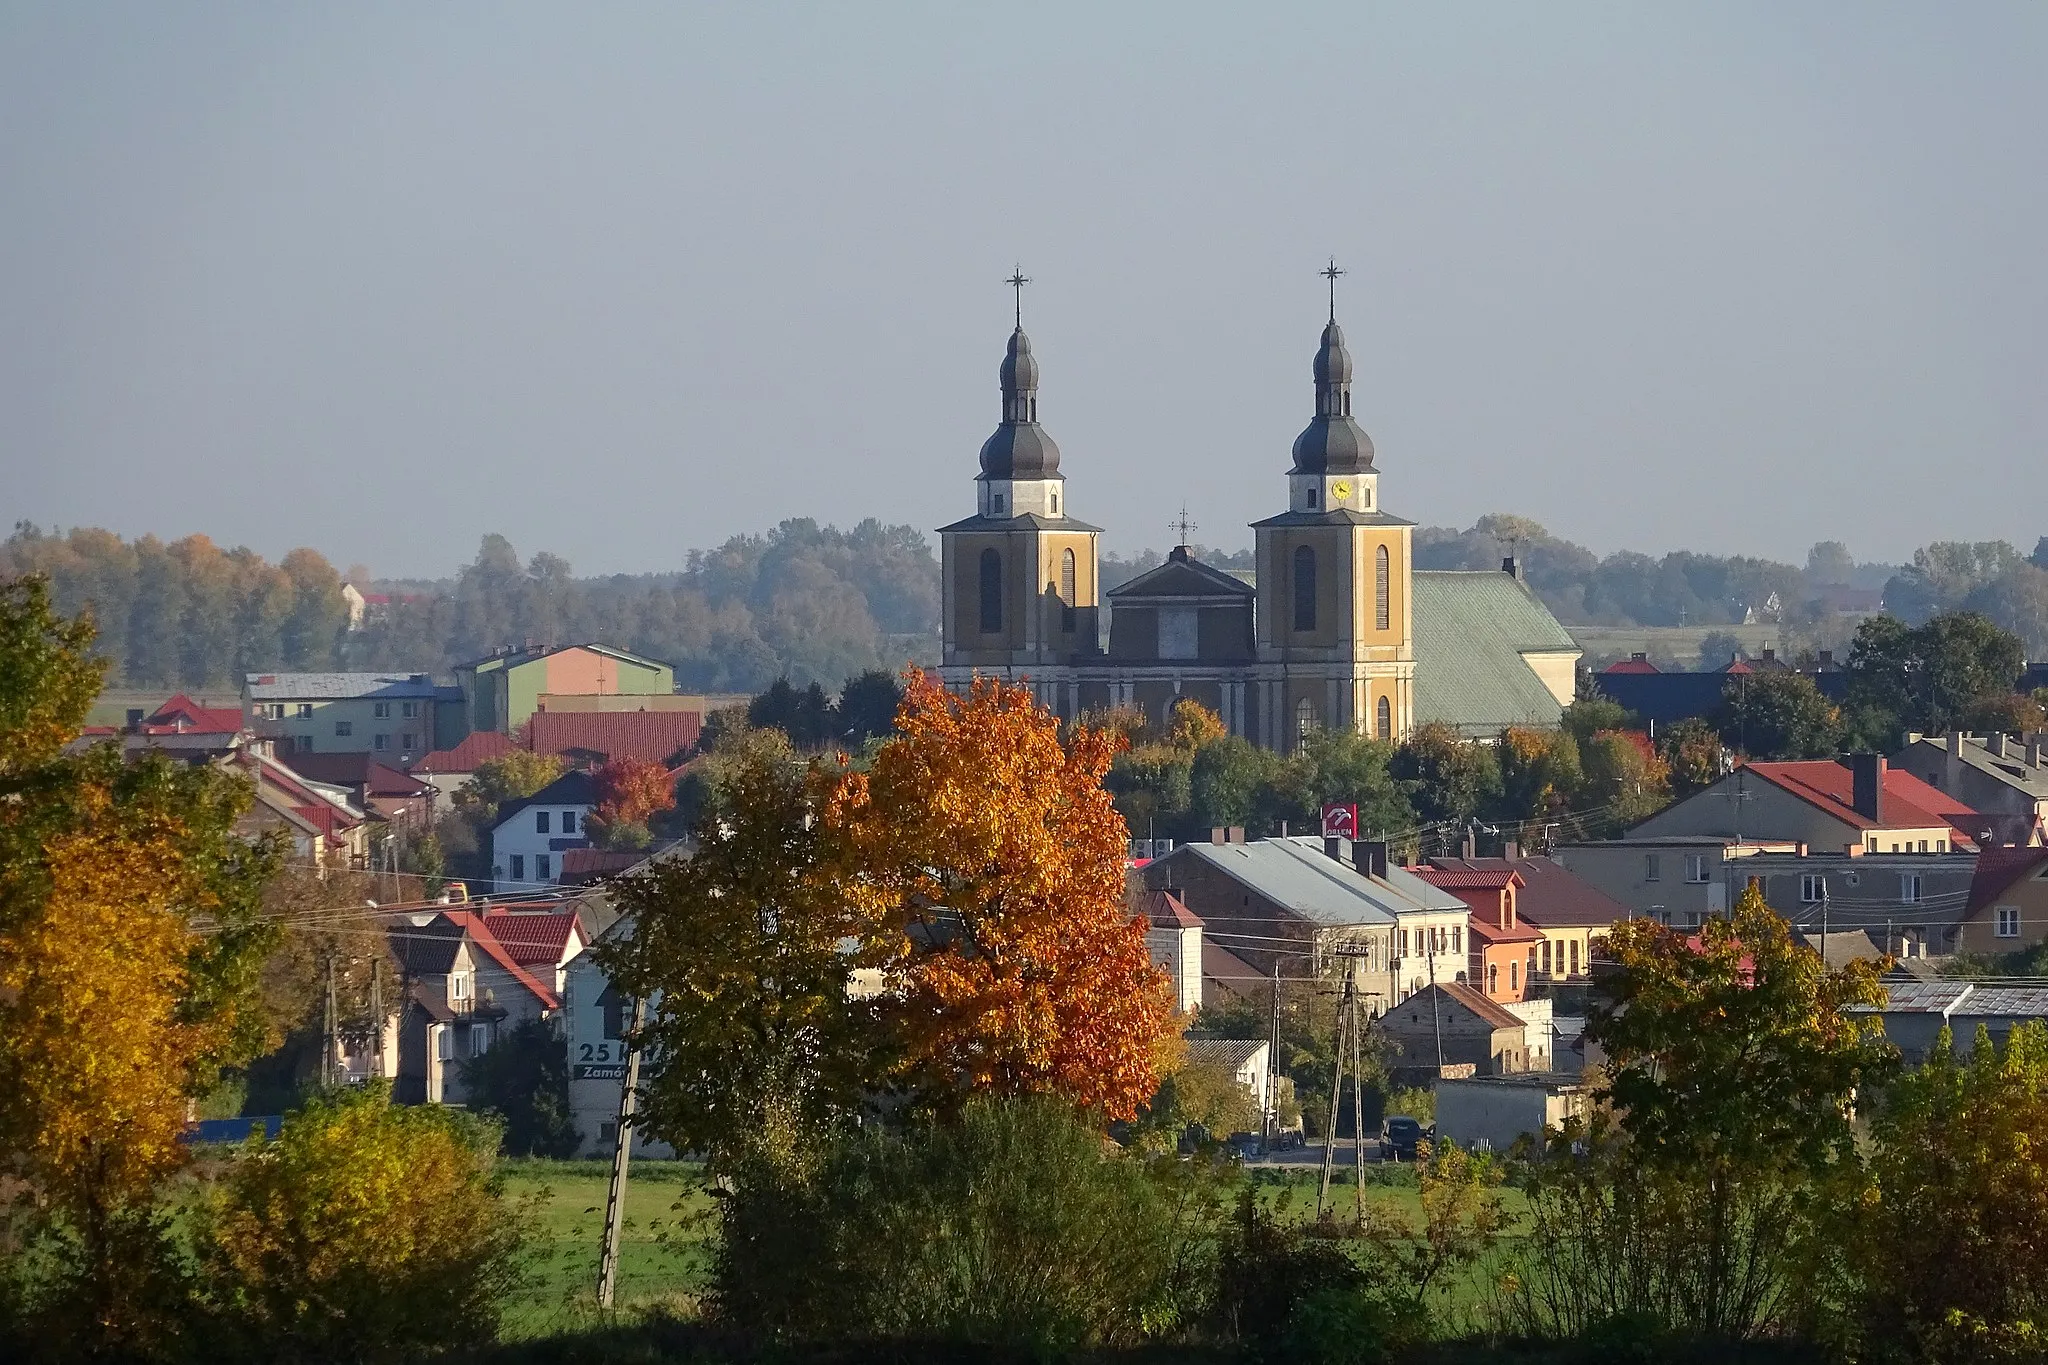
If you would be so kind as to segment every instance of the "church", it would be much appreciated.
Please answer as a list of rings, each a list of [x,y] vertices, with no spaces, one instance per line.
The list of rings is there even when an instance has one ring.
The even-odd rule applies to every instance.
[[[1058,446],[1038,421],[1039,366],[1018,315],[1000,368],[1001,422],[981,448],[973,515],[942,528],[943,682],[963,691],[977,674],[1028,684],[1040,703],[1066,719],[1102,707],[1137,707],[1157,723],[1185,696],[1220,714],[1231,733],[1285,753],[1316,728],[1343,728],[1396,741],[1423,724],[1443,723],[1476,740],[1513,725],[1555,726],[1573,694],[1579,649],[1507,558],[1499,572],[1413,570],[1413,524],[1383,508],[1373,444],[1352,414],[1352,361],[1335,314],[1333,264],[1331,312],[1313,361],[1314,413],[1292,447],[1284,510],[1253,523],[1256,569],[1250,582],[1201,562],[1179,545],[1165,563],[1105,593],[1098,592],[1098,528],[1069,506]]]

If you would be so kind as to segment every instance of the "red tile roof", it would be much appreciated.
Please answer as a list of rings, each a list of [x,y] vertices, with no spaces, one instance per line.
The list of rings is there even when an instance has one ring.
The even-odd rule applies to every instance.
[[[484,911],[483,920],[492,935],[519,964],[531,968],[546,968],[551,971],[561,963],[572,935],[580,931],[580,916],[574,911],[538,912],[517,912],[499,908]]]
[[[1510,929],[1502,929],[1496,924],[1475,912],[1470,919],[1468,927],[1473,938],[1490,945],[1540,942],[1544,936],[1538,928],[1518,918],[1516,926]]]
[[[596,879],[625,872],[647,859],[648,855],[645,851],[618,851],[584,847],[565,850],[562,855],[561,880],[564,884],[584,885]]]
[[[1201,928],[1203,922],[1189,911],[1179,897],[1169,891],[1148,890],[1141,893],[1138,912],[1144,914],[1152,928]]]
[[[432,751],[412,765],[410,771],[439,774],[473,773],[482,763],[515,751],[519,748],[509,737],[494,731],[478,731],[472,733],[451,749]]]
[[[1886,767],[1883,780],[1884,822],[1872,821],[1854,808],[1853,775],[1848,765],[1830,760],[1749,763],[1745,770],[1818,807],[1857,830],[1869,830],[1950,826],[1956,842],[1973,848],[1983,818],[1972,808],[1900,768]]]
[[[1632,911],[1549,858],[1519,858],[1511,862],[1505,858],[1439,859],[1430,860],[1437,869],[1505,869],[1511,866],[1525,883],[1516,898],[1518,918],[1535,926],[1556,929],[1571,927],[1605,927],[1632,917]]]
[[[534,752],[545,754],[587,754],[609,761],[630,757],[666,765],[695,746],[701,729],[701,716],[695,712],[659,711],[628,712],[536,712],[528,723],[528,745]]]
[[[465,911],[444,911],[444,915],[449,921],[465,930],[473,943],[541,1001],[544,1008],[552,1010],[559,1007],[559,1001],[553,990],[533,975],[495,935],[489,923],[483,915]]]
[[[238,708],[212,708],[199,706],[189,695],[181,693],[171,698],[145,719],[140,729],[142,734],[183,733],[239,733],[244,727],[243,712]]]
[[[1498,868],[1461,866],[1446,867],[1434,866],[1412,868],[1414,875],[1430,884],[1449,891],[1472,890],[1501,891],[1511,884],[1519,886],[1524,882],[1513,869],[1503,866]]]
[[[1624,674],[1629,675],[1652,674],[1660,674],[1661,670],[1654,664],[1645,659],[1630,658],[1616,662],[1601,670],[1602,675]]]

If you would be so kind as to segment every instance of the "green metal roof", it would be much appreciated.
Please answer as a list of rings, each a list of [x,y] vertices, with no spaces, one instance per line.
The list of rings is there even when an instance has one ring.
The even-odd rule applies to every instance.
[[[1522,656],[1531,653],[1577,652],[1573,639],[1522,581],[1502,571],[1415,571],[1413,577],[1416,724],[1441,722],[1468,734],[1493,733],[1510,725],[1556,726],[1562,708]]]

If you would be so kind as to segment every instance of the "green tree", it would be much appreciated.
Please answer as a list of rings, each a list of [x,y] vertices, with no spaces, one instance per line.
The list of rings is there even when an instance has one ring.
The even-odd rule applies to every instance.
[[[1659,754],[1644,736],[1633,732],[1607,731],[1595,734],[1581,745],[1584,782],[1579,798],[1587,805],[1605,810],[1605,819],[1616,827],[1624,827],[1648,817],[1670,802],[1669,772]]]
[[[1725,752],[1715,729],[1702,718],[1687,718],[1666,729],[1658,741],[1659,753],[1667,769],[1673,795],[1683,797],[1710,785],[1723,775]]]
[[[1264,833],[1269,832],[1262,821],[1264,798],[1279,776],[1282,764],[1279,756],[1234,735],[1205,745],[1195,756],[1190,771],[1190,816],[1197,829],[1242,826]]]
[[[1390,768],[1396,751],[1391,743],[1367,737],[1347,729],[1316,729],[1306,736],[1299,753],[1283,766],[1276,794],[1281,798],[1291,827],[1310,834],[1319,829],[1322,805],[1327,802],[1357,805],[1361,835],[1400,833],[1415,824],[1414,812]]]
[[[1600,694],[1596,689],[1588,693],[1582,686],[1581,694],[1561,714],[1560,725],[1582,745],[1594,735],[1604,731],[1620,731],[1632,728],[1631,715],[1624,707]]]
[[[1769,760],[1825,758],[1838,752],[1844,737],[1840,711],[1821,694],[1810,676],[1790,671],[1731,675],[1723,689],[1722,701],[1712,720],[1723,744],[1753,758]]]
[[[570,1106],[566,1042],[550,1022],[529,1018],[501,1036],[487,1052],[461,1062],[461,1077],[470,1108],[494,1118],[501,1128],[501,1150],[509,1156],[573,1157],[579,1141]]]
[[[1569,810],[1584,779],[1577,743],[1569,733],[1512,726],[1502,733],[1495,747],[1502,780],[1502,809],[1509,820],[1543,820]]]
[[[468,781],[457,792],[457,803],[473,816],[480,827],[488,827],[500,805],[533,795],[561,776],[566,769],[558,756],[515,750],[479,764]]]
[[[856,747],[872,739],[885,738],[894,733],[894,718],[902,699],[902,688],[895,674],[882,670],[869,670],[848,679],[834,705],[837,733],[844,743]]]
[[[1424,823],[1469,822],[1501,796],[1501,777],[1498,759],[1493,747],[1472,742],[1440,722],[1417,727],[1400,745],[1390,770],[1407,795],[1417,817]]]

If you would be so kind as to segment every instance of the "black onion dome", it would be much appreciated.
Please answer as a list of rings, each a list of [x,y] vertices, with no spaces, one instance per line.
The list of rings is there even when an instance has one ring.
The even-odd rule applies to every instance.
[[[999,372],[1003,399],[1002,423],[981,448],[980,465],[984,478],[1025,480],[1058,477],[1059,447],[1038,424],[1036,406],[1038,367],[1028,339],[1019,326],[1012,334]]]
[[[1317,394],[1316,414],[1293,445],[1294,472],[1309,474],[1359,474],[1373,471],[1374,448],[1368,436],[1350,415],[1350,388],[1352,364],[1340,326],[1332,319],[1325,327],[1313,366]]]

